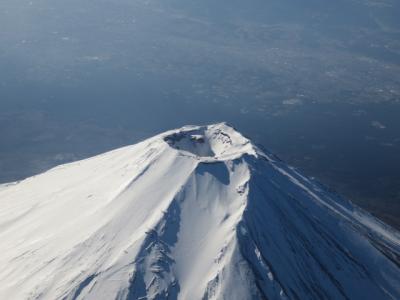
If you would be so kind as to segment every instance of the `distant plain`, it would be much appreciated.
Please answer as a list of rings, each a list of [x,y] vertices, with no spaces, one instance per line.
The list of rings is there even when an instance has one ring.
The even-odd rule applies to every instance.
[[[158,132],[188,124],[202,124],[220,121],[227,121],[289,163],[332,188],[396,227],[400,228],[400,19],[400,3],[396,1],[341,0],[337,1],[252,0],[248,1],[136,0],[24,1],[2,0],[0,8],[0,183],[21,180],[59,164],[91,156],[121,146],[134,143]]]

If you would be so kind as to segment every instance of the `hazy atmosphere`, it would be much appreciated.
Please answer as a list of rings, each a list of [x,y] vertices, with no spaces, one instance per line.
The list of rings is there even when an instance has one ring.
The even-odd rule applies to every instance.
[[[165,130],[189,124],[203,124],[226,121],[292,165],[340,193],[392,225],[400,227],[400,0],[251,0],[245,1],[227,0],[0,0],[0,183],[16,181],[44,171],[56,165],[84,158],[139,141]]]

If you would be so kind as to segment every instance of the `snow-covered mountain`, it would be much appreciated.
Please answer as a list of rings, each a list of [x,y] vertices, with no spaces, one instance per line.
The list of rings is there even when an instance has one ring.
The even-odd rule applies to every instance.
[[[203,127],[189,126],[166,132],[135,145],[126,147],[88,159],[57,167],[43,174],[0,187],[0,299],[183,299],[187,300],[206,299],[400,299],[400,237],[398,233],[313,180],[306,178],[271,154],[261,150],[227,124],[222,123]]]

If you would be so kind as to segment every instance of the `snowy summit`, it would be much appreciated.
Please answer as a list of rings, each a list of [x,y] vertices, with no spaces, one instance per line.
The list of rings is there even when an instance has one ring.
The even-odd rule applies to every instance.
[[[57,167],[45,173],[20,182],[0,186],[0,299],[96,299],[178,299],[182,300],[225,299],[400,299],[400,235],[373,217],[313,180],[307,178],[269,153],[261,150],[226,123],[207,126],[189,126],[166,132],[137,144],[119,149],[88,159]]]

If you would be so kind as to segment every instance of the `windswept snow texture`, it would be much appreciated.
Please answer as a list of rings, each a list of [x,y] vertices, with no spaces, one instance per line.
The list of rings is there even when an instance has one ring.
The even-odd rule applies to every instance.
[[[195,299],[400,299],[400,241],[399,234],[316,182],[305,177],[272,155],[262,151],[230,126],[223,123],[203,127],[189,126],[164,133],[140,143],[85,160],[61,166],[18,183],[0,186],[0,299],[95,299]]]

